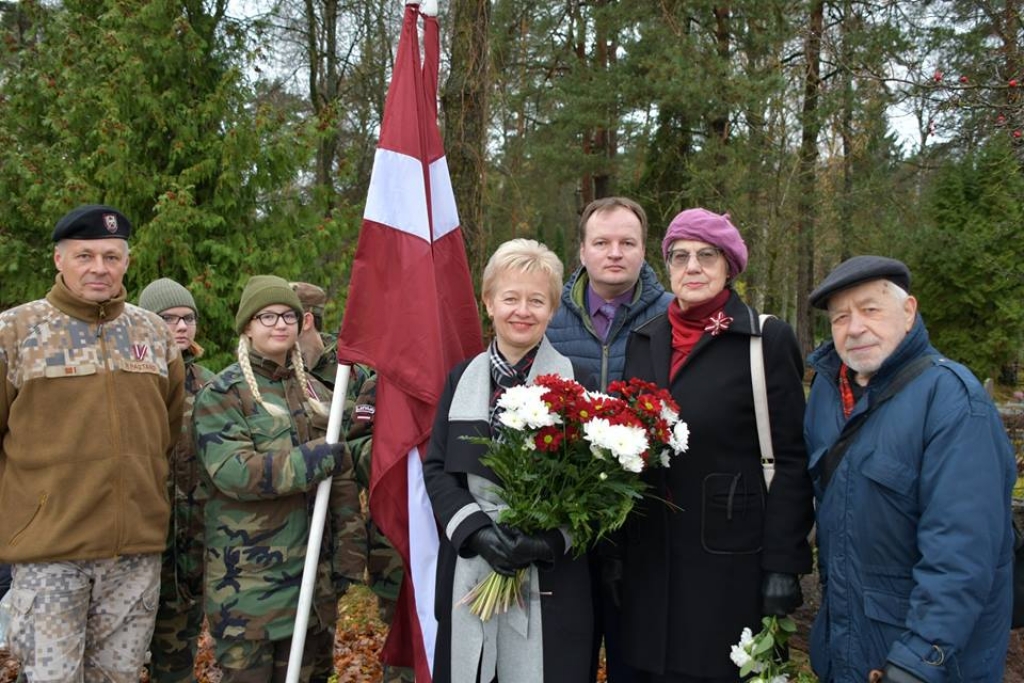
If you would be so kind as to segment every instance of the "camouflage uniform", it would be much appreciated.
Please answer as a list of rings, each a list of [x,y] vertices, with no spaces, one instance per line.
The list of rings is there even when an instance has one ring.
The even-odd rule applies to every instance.
[[[361,550],[365,542],[351,460],[346,450],[337,471],[331,449],[322,441],[327,419],[316,415],[308,405],[306,388],[299,386],[291,371],[252,354],[252,370],[264,402],[281,408],[284,415],[272,414],[254,399],[237,362],[220,373],[197,397],[193,415],[202,474],[209,491],[205,516],[206,571],[205,576],[205,604],[218,662],[224,670],[241,669],[262,649],[282,652],[279,642],[292,636],[316,484],[334,473],[329,518],[321,553],[307,643],[316,643],[336,623],[337,588],[362,577],[366,565]],[[306,647],[304,661],[316,657],[313,674],[325,680],[332,666],[333,647]],[[312,377],[307,387],[328,404],[330,394]],[[230,680],[248,680],[243,673]]]
[[[404,574],[404,566],[400,555],[373,521],[371,517],[367,516],[367,568],[370,587],[377,597],[379,616],[384,623],[390,626],[395,612],[398,595]],[[374,375],[364,382],[351,410],[352,419],[347,438],[349,448],[353,456],[357,481],[361,491],[369,492],[372,463],[372,430],[375,407],[375,395],[376,379]],[[385,666],[383,683],[411,683],[415,680],[414,671],[410,668]]]
[[[194,664],[203,617],[202,593],[203,583],[203,537],[204,529],[203,506],[206,494],[200,485],[194,430],[191,417],[196,394],[215,377],[213,372],[195,363],[195,355],[187,350],[184,354],[186,369],[186,401],[181,435],[171,455],[168,491],[172,502],[171,523],[162,562],[160,600],[153,639],[150,645],[151,657],[150,669],[151,679],[157,683],[185,683],[194,680]]]

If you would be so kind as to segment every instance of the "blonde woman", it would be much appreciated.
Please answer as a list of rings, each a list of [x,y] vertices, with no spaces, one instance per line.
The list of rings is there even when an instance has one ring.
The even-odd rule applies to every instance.
[[[325,536],[317,580],[316,598],[304,649],[302,681],[326,681],[331,673],[336,600],[350,581],[362,577],[361,549],[365,538],[359,511],[352,461],[343,443],[327,444],[323,441],[329,392],[305,370],[297,341],[303,318],[301,302],[286,281],[274,276],[253,276],[244,289],[236,317],[236,330],[239,334],[238,361],[224,370],[198,395],[193,414],[200,460],[209,493],[205,516],[205,604],[216,656],[225,683],[285,680],[315,490],[321,480],[333,476],[329,523]]]
[[[544,335],[559,302],[564,267],[553,252],[535,240],[515,239],[500,245],[489,261],[483,274],[482,297],[496,334],[488,350],[452,369],[438,407],[423,474],[434,514],[444,535],[439,552],[436,593],[438,635],[433,671],[433,683],[552,683],[584,683],[589,680],[593,619],[589,569],[585,558],[573,558],[569,540],[558,529],[533,536],[501,529],[494,522],[503,503],[494,491],[497,476],[480,461],[486,447],[465,441],[464,436],[492,437],[498,399],[508,388],[531,383],[536,376],[554,374],[573,379],[576,373],[570,360],[556,351]],[[483,622],[460,599],[493,569],[506,575],[530,567],[526,603]]]

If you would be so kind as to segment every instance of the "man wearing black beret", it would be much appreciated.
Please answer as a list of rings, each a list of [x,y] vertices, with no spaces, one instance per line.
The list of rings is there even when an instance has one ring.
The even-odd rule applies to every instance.
[[[1012,599],[1012,557],[1011,492],[1016,479],[1015,457],[997,410],[977,379],[963,366],[940,356],[931,344],[915,298],[909,294],[911,274],[903,262],[878,256],[857,256],[838,265],[810,295],[810,304],[828,312],[833,337],[808,358],[816,373],[806,407],[804,430],[816,499],[818,556],[823,600],[810,637],[812,667],[823,682],[939,683],[949,680],[1001,682],[1008,644]]]
[[[0,312],[0,562],[12,563],[10,648],[29,680],[64,681],[84,680],[137,681],[153,629],[159,589],[160,557],[165,544],[170,510],[166,487],[168,455],[180,431],[184,398],[184,370],[181,354],[164,322],[156,315],[128,303],[122,281],[128,266],[131,224],[121,212],[104,205],[84,205],[60,218],[53,232],[56,281],[45,298]]]

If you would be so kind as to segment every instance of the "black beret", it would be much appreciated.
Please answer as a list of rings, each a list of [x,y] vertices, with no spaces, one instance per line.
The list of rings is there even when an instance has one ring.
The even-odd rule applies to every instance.
[[[115,238],[128,239],[131,231],[131,225],[128,219],[119,211],[111,207],[103,205],[90,204],[77,207],[66,214],[58,221],[54,229],[52,237],[53,243],[65,239],[78,239],[85,240],[94,239]]]
[[[905,291],[909,292],[910,282],[910,272],[905,264],[895,259],[871,255],[851,257],[837,266],[809,296],[809,301],[813,307],[825,310],[828,304],[828,299],[837,292],[855,285],[874,280],[883,279],[891,281]]]

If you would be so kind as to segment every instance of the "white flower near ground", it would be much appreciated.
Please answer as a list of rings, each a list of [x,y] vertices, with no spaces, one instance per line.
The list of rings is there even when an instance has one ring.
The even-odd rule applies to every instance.
[[[730,658],[736,666],[741,668],[753,659],[751,656],[741,645],[731,645]]]
[[[672,429],[672,433],[669,442],[669,446],[677,453],[685,452],[688,448],[689,431],[688,426],[685,422],[680,421],[675,424]]]

